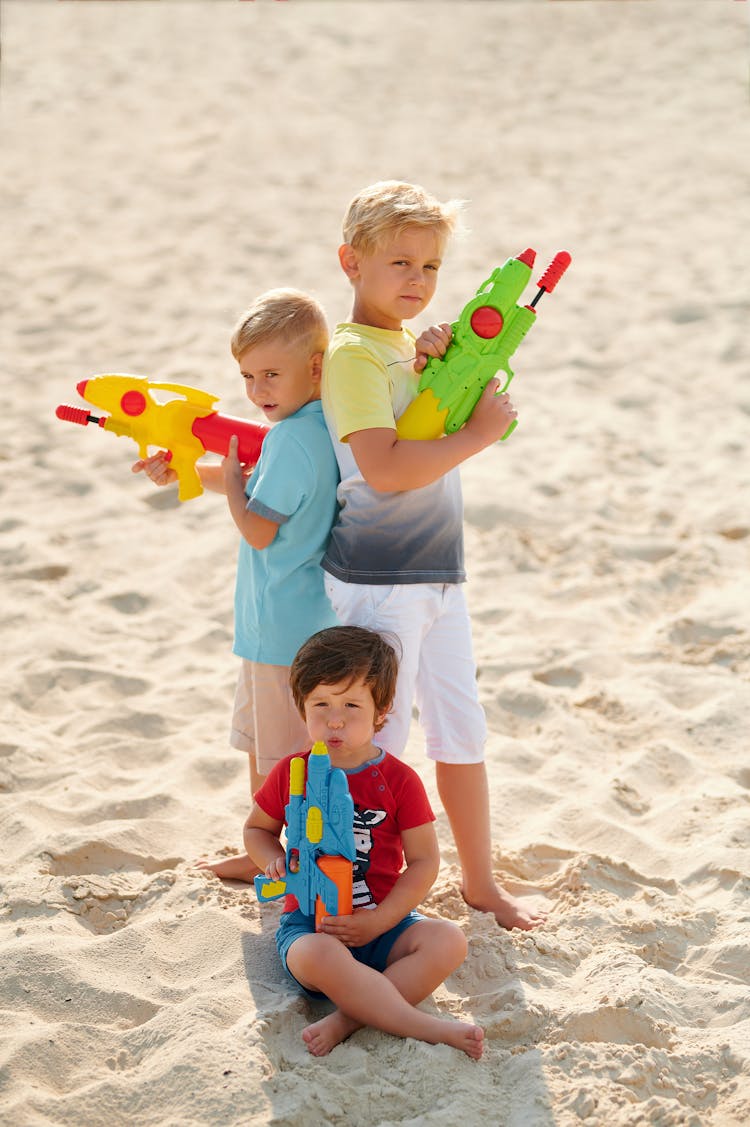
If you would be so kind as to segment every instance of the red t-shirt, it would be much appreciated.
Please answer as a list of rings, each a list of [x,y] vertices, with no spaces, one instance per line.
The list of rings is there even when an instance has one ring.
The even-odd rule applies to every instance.
[[[414,769],[387,753],[382,751],[379,756],[355,769],[345,771],[355,809],[354,832],[356,851],[353,879],[353,906],[357,908],[380,903],[392,889],[403,867],[402,832],[436,820],[424,787]],[[289,767],[292,755],[275,765],[254,797],[261,809],[273,820],[284,821],[285,807],[289,800]],[[284,911],[292,911],[298,907],[296,899],[287,895]],[[309,751],[302,758],[309,758]]]

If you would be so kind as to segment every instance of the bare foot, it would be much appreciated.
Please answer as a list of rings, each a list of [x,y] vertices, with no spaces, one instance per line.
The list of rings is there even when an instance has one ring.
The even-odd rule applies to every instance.
[[[472,1059],[479,1060],[482,1056],[484,1045],[484,1032],[481,1027],[458,1022],[444,1022],[447,1028],[444,1043],[461,1050]]]
[[[523,900],[512,896],[499,886],[495,884],[487,896],[473,896],[468,894],[464,888],[461,889],[462,895],[467,904],[477,910],[494,914],[497,924],[507,929],[533,930],[546,922],[547,914],[543,911],[538,912],[526,905]]]
[[[337,1010],[318,1021],[308,1026],[303,1031],[302,1036],[310,1053],[316,1056],[325,1056],[336,1046],[362,1026],[358,1023]]]
[[[212,860],[198,860],[193,867],[206,871],[210,871],[222,879],[240,880],[250,883],[260,871],[246,854],[214,859]]]
[[[308,1026],[303,1031],[302,1036],[310,1053],[316,1056],[324,1056],[363,1026],[337,1009],[319,1021]],[[483,1052],[484,1032],[481,1027],[460,1022],[436,1019],[429,1030],[425,1030],[425,1039],[432,1043],[443,1043],[460,1050],[473,1059],[480,1059]]]

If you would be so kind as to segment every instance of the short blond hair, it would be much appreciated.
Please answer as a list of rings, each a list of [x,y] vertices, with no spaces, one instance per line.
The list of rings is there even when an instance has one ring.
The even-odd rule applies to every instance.
[[[443,246],[455,231],[464,201],[454,200],[442,203],[420,186],[397,180],[388,180],[375,183],[359,192],[350,203],[343,221],[343,241],[365,254],[373,253],[389,236],[397,235],[411,227],[434,230]]]
[[[308,294],[291,288],[277,288],[261,294],[241,316],[232,334],[231,351],[237,361],[247,349],[271,339],[277,339],[287,345],[298,345],[312,354],[325,351],[328,344],[329,332],[325,313],[321,305]]]

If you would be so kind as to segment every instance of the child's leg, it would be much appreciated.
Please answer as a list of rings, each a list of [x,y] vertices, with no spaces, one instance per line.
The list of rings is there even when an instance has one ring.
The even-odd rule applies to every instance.
[[[406,929],[396,940],[388,957],[387,965],[383,972],[407,1002],[414,1006],[426,998],[464,961],[467,946],[464,934],[456,925],[446,920],[421,920]],[[303,1030],[303,1037],[313,1055],[324,1055],[362,1026],[360,1022],[338,1009]]]
[[[462,870],[462,895],[469,905],[478,910],[492,913],[499,925],[508,929],[531,930],[544,922],[546,916],[529,908],[520,900],[512,896],[495,881],[492,869],[492,852],[487,777],[484,763],[460,764],[436,762],[436,778],[438,791],[450,823]]]
[[[288,680],[289,667],[251,662],[243,659],[237,683],[230,744],[248,755],[251,799],[261,786],[272,766],[286,755],[306,750],[309,744],[306,728],[294,704]],[[234,856],[199,862],[197,867],[208,870],[221,878],[252,882],[260,870],[244,852]]]
[[[450,823],[462,870],[462,893],[467,903],[478,910],[492,913],[501,927],[530,930],[544,922],[545,916],[530,909],[496,883],[493,873],[489,794],[483,749],[486,736],[486,725],[476,686],[476,671],[472,651],[470,622],[463,592],[457,585],[446,585],[443,594],[443,609],[425,635],[421,649],[416,694],[421,720],[425,730],[428,756],[436,761],[436,779],[439,794]]]
[[[305,988],[322,992],[337,1006],[339,1011],[354,1022],[354,1029],[367,1025],[397,1036],[412,1037],[431,1043],[444,1043],[460,1049],[472,1057],[480,1057],[482,1047],[482,1031],[472,1024],[444,1020],[422,1012],[405,999],[386,973],[382,973],[356,961],[349,950],[334,937],[320,933],[303,936],[294,942],[288,951],[287,968]],[[327,1045],[310,1037],[307,1042],[313,1055],[325,1055],[336,1042]]]

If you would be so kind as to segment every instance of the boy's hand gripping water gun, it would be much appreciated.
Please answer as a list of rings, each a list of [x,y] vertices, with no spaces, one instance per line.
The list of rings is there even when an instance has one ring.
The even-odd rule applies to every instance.
[[[458,319],[452,326],[453,337],[443,358],[430,357],[421,375],[418,396],[398,419],[396,429],[399,438],[424,440],[455,432],[466,423],[489,380],[502,370],[508,378],[496,394],[506,392],[514,375],[508,361],[536,319],[535,307],[543,293],[552,291],[572,259],[566,251],[557,253],[538,283],[539,291],[529,306],[521,307],[516,303],[530,278],[536,252],[530,248],[494,271],[464,308]],[[502,438],[507,439],[517,424],[515,419]]]
[[[218,398],[204,391],[178,384],[150,382],[146,378],[128,375],[100,375],[77,383],[77,391],[87,402],[110,412],[108,416],[96,417],[83,408],[67,405],[58,406],[55,413],[59,419],[85,425],[93,423],[120,436],[130,437],[138,444],[140,458],[147,458],[149,445],[168,450],[179,484],[179,500],[184,501],[200,495],[204,490],[194,464],[206,451],[227,456],[230,437],[238,436],[238,458],[241,463],[256,464],[263,440],[269,429],[268,425],[220,414],[212,409]],[[163,391],[175,397],[162,404],[153,397],[152,391]]]
[[[285,859],[286,879],[276,880],[260,875],[255,877],[256,892],[261,903],[289,894],[295,895],[302,913],[316,918],[316,930],[320,930],[320,922],[326,915],[349,915],[352,911],[353,863],[357,855],[353,829],[354,809],[345,772],[338,768],[332,768],[326,744],[318,741],[313,746],[308,759],[307,782],[305,787],[305,760],[299,756],[291,759],[289,801],[285,809],[287,842]]]

